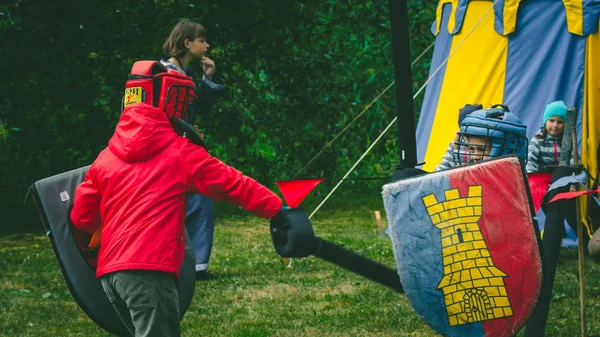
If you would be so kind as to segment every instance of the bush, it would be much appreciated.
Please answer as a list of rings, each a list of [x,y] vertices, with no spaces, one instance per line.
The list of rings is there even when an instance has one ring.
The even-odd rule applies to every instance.
[[[285,0],[273,2],[207,0],[200,5],[193,1],[156,0],[151,2],[57,1],[25,0],[0,5],[0,37],[5,47],[0,50],[3,79],[0,88],[4,94],[0,102],[0,170],[2,194],[0,201],[10,216],[24,207],[21,201],[29,185],[39,179],[89,164],[107,143],[118,120],[124,81],[134,61],[142,59],[161,59],[161,47],[171,28],[181,18],[186,17],[200,22],[207,28],[209,43],[213,46],[209,56],[216,62],[218,75],[224,78],[228,86],[226,92],[209,113],[199,117],[199,124],[207,133],[207,142],[211,153],[264,183],[292,177],[393,81],[388,3],[373,1],[295,1]],[[390,90],[298,177],[341,177],[361,155],[395,116],[394,90]],[[396,133],[390,131],[357,169],[354,177],[389,176],[397,159]],[[423,1],[409,1],[409,10],[412,56],[416,57],[434,40],[428,30],[435,13],[435,3]],[[414,92],[427,78],[428,62],[422,61],[413,68]],[[352,190],[372,187],[374,183],[356,183]]]

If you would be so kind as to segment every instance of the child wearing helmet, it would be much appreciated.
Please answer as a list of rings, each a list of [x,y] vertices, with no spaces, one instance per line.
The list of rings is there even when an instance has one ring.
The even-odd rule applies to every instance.
[[[180,336],[180,319],[177,287],[185,249],[184,222],[188,192],[205,195],[213,200],[223,200],[240,206],[258,216],[272,219],[277,215],[275,222],[282,226],[296,223],[307,223],[307,217],[288,220],[285,216],[290,210],[283,210],[281,199],[269,189],[212,156],[202,147],[181,136],[174,126],[185,118],[194,95],[194,85],[190,78],[165,67],[156,61],[139,61],[134,64],[126,85],[125,108],[107,147],[98,156],[86,173],[84,181],[77,187],[70,217],[72,224],[79,230],[90,234],[100,230],[101,235],[96,272],[108,299],[132,336]]]
[[[515,155],[526,161],[527,153],[527,148],[526,127],[516,115],[510,112],[506,106],[500,105],[495,105],[488,109],[481,109],[473,112],[466,116],[462,122],[456,149],[455,148],[454,158],[457,165],[475,162],[508,155]]]
[[[559,159],[561,151],[561,144],[565,126],[564,122],[566,118],[567,110],[566,104],[562,101],[555,101],[546,105],[543,115],[542,127],[531,140],[528,150],[528,159],[526,168],[527,173],[538,172],[549,172],[549,166],[557,166],[559,163]]]
[[[435,167],[435,171],[439,171],[445,169],[453,167],[455,163],[454,156],[455,149],[458,147],[457,143],[459,139],[459,133],[457,132],[452,140],[448,146],[447,150],[445,154],[442,159],[441,163]],[[459,109],[458,126],[460,127],[462,122],[467,115],[474,111],[482,109],[484,107],[480,104],[466,104],[463,108]]]
[[[470,162],[476,162],[485,160],[489,159],[490,154],[492,146],[490,137],[481,136],[473,135],[465,135],[464,137],[468,144],[468,156]]]

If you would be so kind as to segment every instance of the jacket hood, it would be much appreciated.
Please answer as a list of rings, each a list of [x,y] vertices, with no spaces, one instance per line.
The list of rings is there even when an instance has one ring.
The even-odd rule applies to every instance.
[[[178,136],[175,132],[172,125],[164,112],[150,105],[143,103],[137,103],[125,108],[118,123],[114,134],[109,142],[109,150],[121,159],[128,162],[135,162],[146,161],[153,157],[160,152]]]

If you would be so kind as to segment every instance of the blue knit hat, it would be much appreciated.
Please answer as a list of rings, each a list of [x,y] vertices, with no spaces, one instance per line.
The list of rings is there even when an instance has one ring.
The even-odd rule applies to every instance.
[[[545,127],[545,125],[548,119],[555,116],[561,117],[564,120],[566,120],[567,111],[567,107],[565,103],[562,101],[555,101],[546,105],[544,110],[542,127]]]

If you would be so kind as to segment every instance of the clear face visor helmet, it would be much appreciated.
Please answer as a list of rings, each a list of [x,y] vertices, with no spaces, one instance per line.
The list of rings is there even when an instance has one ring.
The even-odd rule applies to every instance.
[[[195,98],[195,85],[191,78],[180,73],[172,69],[167,68],[159,62],[153,61],[136,61],[133,66],[130,74],[126,83],[125,93],[123,97],[122,110],[131,104],[144,102],[164,111],[172,123],[177,118],[189,123],[190,121],[192,105]]]
[[[456,164],[462,164],[471,163],[503,156],[515,155],[526,162],[527,156],[528,140],[526,136],[526,127],[517,116],[503,108],[494,108],[478,110],[466,116],[461,125],[458,140],[454,145],[453,158]]]

